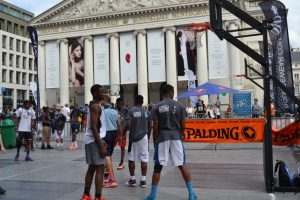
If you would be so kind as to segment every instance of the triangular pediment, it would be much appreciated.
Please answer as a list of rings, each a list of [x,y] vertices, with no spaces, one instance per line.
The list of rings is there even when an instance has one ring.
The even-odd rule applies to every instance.
[[[143,11],[159,9],[162,9],[166,7],[172,7],[188,5],[199,3],[203,3],[207,4],[208,0],[65,0],[33,19],[31,23],[34,25],[43,24],[54,23],[66,21],[71,21],[80,19],[84,19],[93,18],[101,16],[108,16]]]

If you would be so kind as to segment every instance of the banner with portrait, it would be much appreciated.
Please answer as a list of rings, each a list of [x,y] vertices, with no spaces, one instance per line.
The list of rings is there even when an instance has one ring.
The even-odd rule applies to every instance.
[[[120,36],[120,50],[121,78],[121,84],[136,84],[137,82],[137,72],[136,51],[136,37],[133,32],[130,32],[126,33],[121,33]]]
[[[60,85],[59,84],[60,73],[59,66],[59,44],[55,41],[49,41],[45,43],[45,48],[46,76],[46,88],[59,88]]]
[[[190,80],[189,76],[196,76],[197,56],[197,51],[196,38],[195,40],[196,33],[192,31],[186,31],[184,27],[180,27],[176,29],[176,49],[177,69],[178,81],[186,80]],[[193,78],[191,79],[195,79],[197,78]]]
[[[106,37],[105,35],[101,36],[95,36],[94,39],[94,80],[95,84],[105,85],[109,85],[110,83],[109,61],[109,41]]]
[[[208,52],[209,72],[209,79],[211,79],[228,78],[229,76],[228,72],[229,70],[229,62],[227,53],[228,53],[227,41],[225,40],[220,40],[213,32],[209,31],[207,32],[208,36]]]
[[[69,56],[69,77],[69,87],[79,87],[83,85],[84,85],[84,54],[83,41],[79,38],[70,38],[68,39],[69,47],[69,52],[68,50]]]
[[[164,82],[166,81],[166,77],[165,56],[165,40],[164,33],[159,29],[155,29],[157,30],[151,30],[147,31],[147,37],[148,51],[147,49],[148,55],[148,71],[149,83],[158,82]]]

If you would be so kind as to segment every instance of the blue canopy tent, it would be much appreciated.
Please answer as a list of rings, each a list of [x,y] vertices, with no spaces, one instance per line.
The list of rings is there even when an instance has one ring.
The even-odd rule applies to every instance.
[[[184,98],[194,96],[199,96],[216,94],[231,93],[236,93],[240,91],[230,88],[226,87],[211,83],[207,82],[189,91],[184,93],[179,96],[177,96],[177,99],[182,98]]]

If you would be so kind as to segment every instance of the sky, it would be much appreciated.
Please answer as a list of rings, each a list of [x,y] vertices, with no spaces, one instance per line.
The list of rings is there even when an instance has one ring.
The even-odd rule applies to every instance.
[[[289,30],[290,42],[291,47],[298,48],[300,48],[300,25],[299,27],[300,21],[300,5],[299,0],[282,0],[282,1],[286,6],[289,10],[288,15],[288,26]],[[29,11],[33,12],[36,16],[40,14],[58,3],[62,1],[63,0],[6,0],[6,1]]]

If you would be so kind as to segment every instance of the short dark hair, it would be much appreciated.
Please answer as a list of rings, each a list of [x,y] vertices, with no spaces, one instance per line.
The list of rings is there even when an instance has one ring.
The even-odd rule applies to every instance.
[[[124,102],[122,98],[117,98],[116,101],[117,105],[118,104],[121,102],[125,103]]]
[[[143,99],[144,99],[142,95],[138,95],[135,97],[135,101],[136,105],[142,105],[143,103]]]
[[[104,95],[104,101],[108,103],[111,103],[111,99],[110,96],[106,95]]]
[[[171,85],[167,84],[163,86],[162,90],[162,94],[165,95],[166,95],[171,92],[174,93],[174,87]]]
[[[32,103],[28,100],[24,100],[23,103],[23,105],[28,104],[26,103],[30,104]]]
[[[93,96],[95,93],[96,92],[101,88],[102,88],[102,85],[96,84],[94,84],[91,88],[91,89],[90,91]]]

